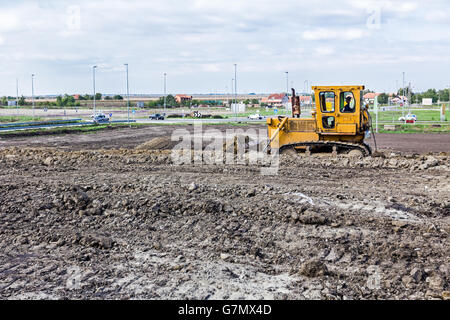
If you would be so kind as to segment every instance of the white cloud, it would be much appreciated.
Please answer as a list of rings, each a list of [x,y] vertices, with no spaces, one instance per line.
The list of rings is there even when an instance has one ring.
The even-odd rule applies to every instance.
[[[304,31],[302,35],[303,39],[308,40],[334,40],[338,41],[343,40],[353,40],[360,39],[369,35],[369,33],[367,30],[359,29],[354,28],[350,29],[339,30],[335,29],[318,28],[313,30]]]
[[[67,2],[52,0],[2,0],[0,6],[0,57],[3,63],[0,72],[0,87],[10,88],[7,75],[27,78],[30,71],[40,74],[39,88],[45,93],[90,92],[90,67],[95,64],[99,66],[99,87],[105,92],[121,92],[123,88],[123,63],[130,63],[130,78],[135,92],[161,92],[161,74],[167,72],[170,76],[171,89],[183,92],[210,92],[212,87],[226,87],[234,75],[233,64],[238,63],[239,90],[255,92],[259,88],[283,88],[283,72],[289,70],[289,76],[296,83],[322,75],[321,82],[334,81],[333,74],[329,72],[330,66],[338,66],[336,75],[356,65],[370,75],[373,82],[385,83],[387,75],[371,76],[387,65],[390,69],[413,70],[425,70],[424,75],[432,82],[448,82],[443,71],[448,59],[450,24],[446,2],[437,0],[424,2],[403,0],[382,1],[356,0],[318,0],[313,2],[304,0],[280,0],[276,2],[268,0],[169,0],[165,1],[121,0],[74,0]],[[369,30],[366,25],[370,15],[367,8],[381,7],[380,29]],[[440,63],[436,73],[427,72]]]
[[[320,55],[329,55],[333,53],[334,52],[334,48],[330,47],[323,46],[325,47],[319,47],[315,48],[315,52]]]
[[[349,4],[355,8],[364,9],[370,9],[379,8],[384,11],[389,12],[407,13],[416,10],[419,6],[418,1],[396,0],[349,0]]]
[[[438,23],[444,22],[448,22],[450,18],[449,13],[444,11],[440,11],[434,10],[433,11],[429,11],[425,13],[425,20],[429,22],[433,23],[440,22]]]

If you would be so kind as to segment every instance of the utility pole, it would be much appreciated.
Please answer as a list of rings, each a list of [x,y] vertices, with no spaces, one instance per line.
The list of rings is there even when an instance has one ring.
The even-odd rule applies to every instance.
[[[19,103],[18,88],[18,79],[16,79],[16,103],[17,115],[19,115],[18,109],[19,107]]]
[[[288,98],[289,96],[289,88],[288,71],[284,72],[286,73],[286,94]],[[285,109],[286,114],[290,113],[288,111],[288,103],[290,102],[286,102]]]
[[[127,63],[123,65],[127,66],[126,67],[126,75],[127,93],[127,105],[128,121],[129,126],[130,124],[130,103],[129,86],[128,68],[128,63]]]
[[[310,81],[308,80],[306,80],[306,92],[309,97],[308,105],[312,108],[312,99],[310,85]]]
[[[408,89],[408,108],[409,106],[408,110],[409,108],[408,113],[412,112],[411,111],[410,109],[411,107],[411,96],[412,98],[411,91],[411,82],[409,82]]]
[[[289,94],[289,87],[288,82],[289,84],[288,79],[288,72],[287,71],[285,72],[286,76],[286,92],[288,96]]]
[[[229,94],[228,90],[228,86],[225,86],[225,94],[227,102],[228,105],[229,103],[229,99],[228,92]]]
[[[235,115],[235,119],[236,117],[236,106],[234,94],[234,83],[235,79],[233,78],[232,77],[231,84],[231,106],[232,110]]]
[[[237,64],[234,64],[235,74],[234,80],[235,90],[235,109],[237,106]],[[235,111],[235,119],[237,122],[237,108]]]
[[[308,94],[308,80],[305,80],[304,83],[304,90],[305,98]]]
[[[96,89],[95,85],[96,87],[95,78],[95,71],[97,67],[98,66],[93,66],[93,94],[94,92],[93,99],[93,106],[94,116],[96,113]]]
[[[36,75],[32,74],[31,76],[32,80],[32,108],[33,120],[35,117],[35,110],[34,95],[34,76]]]
[[[168,74],[164,73],[164,116],[166,116],[166,75]]]
[[[405,96],[405,72],[402,73],[403,77],[402,94],[402,115],[404,118],[404,112],[405,102],[405,98],[404,100]]]

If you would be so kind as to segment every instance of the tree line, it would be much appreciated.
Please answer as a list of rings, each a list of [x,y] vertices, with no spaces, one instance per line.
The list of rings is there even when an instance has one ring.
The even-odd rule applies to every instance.
[[[444,101],[449,102],[450,89],[441,89],[443,90],[429,89],[424,92],[416,93],[412,92],[408,92],[408,88],[400,88],[397,92],[396,97],[402,96],[411,97],[411,104],[421,103],[424,98],[432,99],[433,103],[437,103],[439,101],[443,102]],[[378,97],[378,103],[383,104],[389,104],[389,95],[385,93],[381,93]]]

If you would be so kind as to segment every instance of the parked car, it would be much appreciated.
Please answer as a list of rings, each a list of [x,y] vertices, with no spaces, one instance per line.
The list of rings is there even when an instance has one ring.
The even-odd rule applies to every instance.
[[[97,124],[102,123],[109,123],[110,119],[104,114],[102,113],[98,113],[92,116],[93,120],[93,122]]]
[[[259,120],[263,119],[263,116],[262,116],[258,113],[251,115],[248,116],[248,119],[253,120]]]
[[[417,116],[414,114],[408,114],[405,116],[403,116],[398,119],[398,121],[410,121],[414,122],[417,121]]]
[[[163,115],[159,114],[153,114],[149,116],[149,119],[154,120],[163,120],[165,119]]]

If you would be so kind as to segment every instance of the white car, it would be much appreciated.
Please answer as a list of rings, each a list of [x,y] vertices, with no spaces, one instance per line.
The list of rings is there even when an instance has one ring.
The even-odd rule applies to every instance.
[[[97,124],[102,123],[109,123],[110,119],[104,114],[102,113],[98,113],[92,116],[93,120],[93,122]]]
[[[411,121],[409,120],[417,121],[417,116],[414,114],[408,114],[405,116],[403,116],[398,119],[398,121]]]
[[[258,113],[251,115],[248,116],[248,119],[253,120],[259,120],[263,119],[263,116],[262,116]]]

